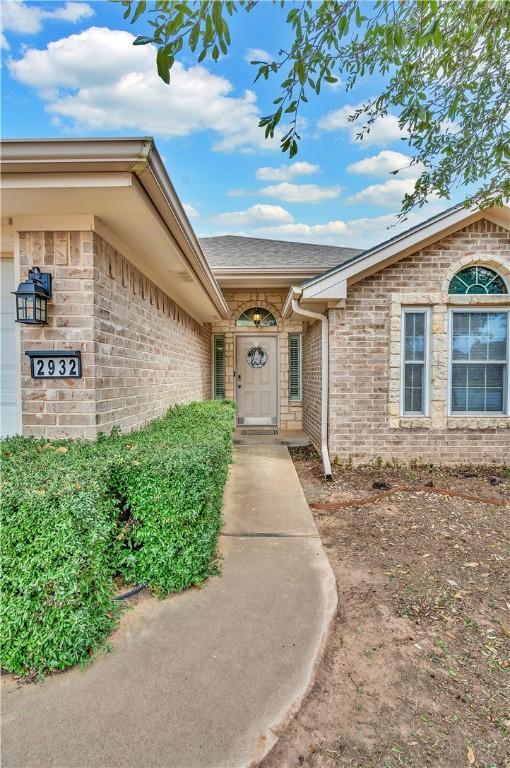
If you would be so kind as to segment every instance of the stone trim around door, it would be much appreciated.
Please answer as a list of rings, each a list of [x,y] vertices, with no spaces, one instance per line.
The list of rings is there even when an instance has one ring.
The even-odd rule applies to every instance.
[[[278,338],[278,354],[279,362],[278,385],[278,428],[282,430],[302,430],[302,401],[290,401],[288,375],[289,367],[289,333],[303,333],[303,323],[295,318],[282,318],[282,309],[289,289],[274,289],[263,290],[227,289],[223,293],[230,309],[230,317],[226,320],[211,322],[211,348],[213,335],[223,335],[225,340],[225,398],[235,399],[233,374],[234,370],[235,340],[236,335],[259,333],[264,334],[276,334]],[[256,329],[251,327],[241,328],[236,326],[236,321],[241,313],[254,305],[271,311],[277,320],[277,326]]]

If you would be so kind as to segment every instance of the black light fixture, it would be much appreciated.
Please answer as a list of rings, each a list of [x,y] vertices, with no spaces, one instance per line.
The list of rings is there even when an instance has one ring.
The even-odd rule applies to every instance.
[[[262,316],[258,307],[256,307],[256,309],[252,316],[252,319],[256,327],[259,327],[262,319]]]
[[[38,267],[33,267],[28,274],[28,278],[19,284],[17,291],[13,292],[16,297],[16,322],[27,324],[47,324],[47,300],[52,297],[51,282],[51,273],[42,273]]]

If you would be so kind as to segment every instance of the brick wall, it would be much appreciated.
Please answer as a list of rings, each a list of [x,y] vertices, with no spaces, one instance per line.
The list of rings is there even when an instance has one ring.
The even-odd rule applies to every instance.
[[[312,323],[305,323],[303,330],[303,428],[317,449],[321,446],[321,398],[322,376],[322,359],[321,322],[317,321]]]
[[[94,295],[95,337],[97,344],[96,371],[96,421],[99,430],[108,431],[116,424],[123,429],[132,429],[162,414],[172,405],[210,398],[211,353],[210,330],[197,322],[95,233],[93,237],[94,256],[98,274]]]
[[[96,376],[95,355],[97,348],[94,326],[94,261],[92,232],[25,232],[19,234],[20,277],[25,280],[29,267],[39,266],[42,272],[51,272],[53,276],[53,297],[48,306],[48,325],[36,327],[21,325],[21,401],[23,434],[50,437],[93,437],[96,433]],[[38,349],[82,350],[82,379],[54,379],[36,380],[31,378],[29,360],[23,352]]]
[[[509,297],[468,296],[454,297],[447,294],[448,282],[453,273],[470,263],[486,263],[504,274],[510,274],[510,232],[482,220],[363,280],[350,288],[345,309],[330,310],[330,453],[344,460],[350,459],[358,463],[380,457],[386,460],[394,458],[404,461],[414,458],[436,463],[508,461],[510,456],[510,417],[447,417],[447,307],[453,305],[510,306]],[[400,417],[400,320],[402,306],[431,306],[432,316],[431,365],[432,409],[429,417],[410,418]]]
[[[269,309],[277,319],[277,328],[260,328],[256,330],[256,334],[263,333],[278,333],[279,355],[279,425],[281,429],[296,430],[302,429],[302,402],[289,401],[288,394],[288,334],[302,332],[302,324],[297,318],[289,319],[282,319],[281,312],[289,289],[279,289],[255,290],[241,289],[235,290],[224,290],[223,294],[231,312],[228,320],[215,322],[211,324],[213,334],[225,334],[226,369],[225,378],[225,394],[227,398],[234,398],[234,346],[236,333],[253,333],[255,329],[251,328],[236,328],[236,320],[244,310],[254,306],[259,306]]]
[[[53,299],[49,304],[49,325],[40,327],[21,326],[22,356],[22,418],[24,434],[52,437],[94,437],[98,431],[109,431],[115,424],[128,431],[160,415],[172,404],[210,398],[210,332],[208,327],[200,325],[110,246],[93,232],[26,232],[19,235],[21,276],[25,277],[29,266],[37,265],[54,274]],[[81,349],[83,378],[75,380],[32,380],[29,362],[23,353],[27,349]]]

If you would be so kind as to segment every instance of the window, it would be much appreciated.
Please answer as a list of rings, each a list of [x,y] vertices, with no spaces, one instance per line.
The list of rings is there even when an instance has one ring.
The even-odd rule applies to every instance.
[[[496,272],[488,267],[476,265],[465,268],[458,272],[451,281],[448,290],[449,294],[508,294],[507,287],[502,277]]]
[[[213,395],[214,399],[225,399],[225,337],[222,335],[214,335],[213,340]]]
[[[242,312],[236,322],[236,327],[272,327],[278,325],[274,316],[268,309],[253,307]]]
[[[302,345],[301,338],[301,334],[289,334],[289,401],[299,401],[302,399],[301,382],[301,360],[302,356],[301,351]]]
[[[403,415],[426,415],[428,408],[427,404],[428,392],[428,343],[429,309],[405,309],[403,313],[402,366],[402,409]]]
[[[452,310],[450,328],[451,347],[450,358],[451,362],[450,383],[450,413],[455,414],[469,413],[490,414],[505,414],[508,409],[508,373],[509,351],[508,333],[509,315],[508,310],[491,311],[462,311]]]

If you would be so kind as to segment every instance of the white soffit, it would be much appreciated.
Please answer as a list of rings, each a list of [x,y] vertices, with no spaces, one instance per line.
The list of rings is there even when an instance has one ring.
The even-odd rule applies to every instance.
[[[1,197],[3,217],[11,218],[17,232],[27,227],[33,229],[94,229],[187,312],[201,322],[218,319],[219,312],[202,284],[197,278],[136,176],[128,172],[106,172],[44,173],[3,173]]]

